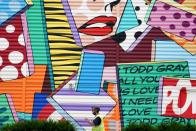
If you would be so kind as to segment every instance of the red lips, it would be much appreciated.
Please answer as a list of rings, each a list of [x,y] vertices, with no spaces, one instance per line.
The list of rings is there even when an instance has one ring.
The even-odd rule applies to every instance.
[[[96,17],[90,20],[86,23],[84,24],[78,29],[80,33],[83,33],[88,35],[97,36],[104,36],[109,34],[113,32],[113,27],[115,24],[117,20],[117,18],[116,17],[100,16],[98,17]],[[102,23],[106,25],[103,27],[89,27],[89,28],[87,27],[94,24],[98,24],[96,23]]]

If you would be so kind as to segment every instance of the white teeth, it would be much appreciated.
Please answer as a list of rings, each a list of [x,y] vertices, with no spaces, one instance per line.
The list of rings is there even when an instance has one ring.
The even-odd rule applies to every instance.
[[[99,27],[101,28],[106,26],[106,24],[104,23],[94,23],[96,24],[92,24],[86,27],[86,28]]]

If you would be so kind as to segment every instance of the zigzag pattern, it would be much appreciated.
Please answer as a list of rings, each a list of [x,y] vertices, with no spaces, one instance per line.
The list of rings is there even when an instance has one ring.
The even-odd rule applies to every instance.
[[[49,44],[51,59],[54,77],[55,88],[56,88],[72,75],[77,70],[79,66],[82,48],[76,45],[70,27],[69,23],[64,10],[63,5],[60,0],[56,0],[55,2],[51,0],[44,0],[44,6],[46,18],[46,23],[48,35]]]

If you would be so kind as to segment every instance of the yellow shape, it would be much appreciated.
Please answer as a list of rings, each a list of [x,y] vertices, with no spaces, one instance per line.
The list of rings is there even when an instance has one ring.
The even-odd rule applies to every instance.
[[[63,3],[62,5],[61,0],[44,0],[45,13],[46,17],[46,26],[48,35],[49,45],[53,71],[55,88],[58,88],[63,82],[71,77],[78,70],[79,66],[82,49],[81,47],[77,46],[73,37],[73,36],[68,19],[64,10]]]
[[[191,13],[195,15],[196,15],[196,10],[195,10],[191,8],[189,8],[183,5],[173,1],[174,0],[158,0],[160,1],[168,4],[175,7],[183,10]]]
[[[193,41],[189,41],[183,38],[179,37],[167,32],[164,32],[166,35],[178,44],[186,50],[193,55],[195,55],[196,53],[196,36]]]

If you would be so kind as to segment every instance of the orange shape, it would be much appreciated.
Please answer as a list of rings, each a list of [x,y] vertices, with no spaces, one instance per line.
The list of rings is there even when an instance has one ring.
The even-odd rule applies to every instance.
[[[112,97],[115,102],[117,103],[116,105],[111,112],[107,115],[106,116],[104,119],[104,121],[105,131],[114,130],[120,131],[121,129],[120,115],[119,102],[118,93],[117,84],[113,82],[107,82],[103,84],[106,84],[107,91],[108,95]]]
[[[48,75],[47,70],[47,66],[45,65],[35,65],[35,72],[32,76],[25,78],[14,80],[4,82],[0,82],[0,94],[6,93],[7,94],[11,95],[12,99],[13,99],[13,103],[17,112],[32,113],[34,98],[34,93],[36,92],[40,92],[40,94],[43,90],[42,86],[43,88],[48,80],[49,83],[49,79],[46,80],[45,78],[49,78]],[[46,84],[48,85],[48,83]],[[46,86],[48,87],[50,86]]]
[[[185,0],[182,4],[182,5],[193,9],[196,10],[196,4],[195,0]]]
[[[174,41],[183,48],[193,55],[195,55],[196,53],[196,36],[193,41],[189,41],[183,38],[179,37],[167,32],[164,32],[168,37]]]

